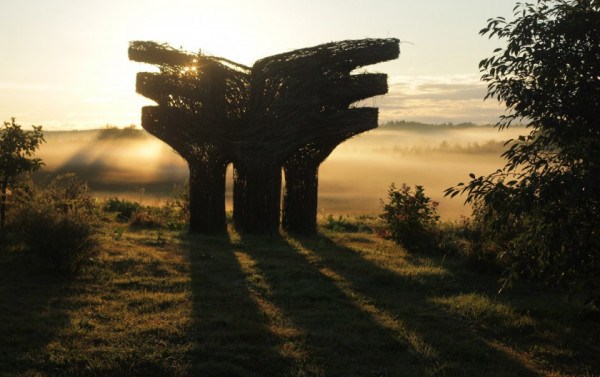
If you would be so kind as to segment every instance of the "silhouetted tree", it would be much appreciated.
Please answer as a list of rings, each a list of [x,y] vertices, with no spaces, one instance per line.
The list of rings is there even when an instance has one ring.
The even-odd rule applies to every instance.
[[[510,276],[529,276],[571,288],[592,289],[598,298],[600,291],[600,129],[600,1],[540,0],[533,4],[518,4],[515,8],[515,20],[508,23],[503,17],[492,19],[480,34],[507,40],[506,48],[497,48],[492,57],[481,61],[482,79],[488,83],[488,98],[494,98],[507,104],[508,113],[502,117],[496,127],[503,130],[516,120],[526,121],[531,132],[511,142],[504,156],[508,162],[503,168],[487,176],[471,176],[472,180],[464,186],[448,189],[448,194],[467,193],[467,202],[480,202],[479,216],[492,229],[496,239],[504,248],[504,259],[511,265]]]
[[[0,128],[0,191],[1,195],[0,204],[0,230],[3,230],[5,226],[7,193],[8,187],[16,177],[25,172],[30,172],[35,171],[41,167],[42,163],[41,159],[33,157],[35,152],[44,141],[42,130],[42,126],[32,126],[33,131],[23,131],[20,125],[16,124],[15,118],[11,118],[11,122],[4,122],[2,128]]]

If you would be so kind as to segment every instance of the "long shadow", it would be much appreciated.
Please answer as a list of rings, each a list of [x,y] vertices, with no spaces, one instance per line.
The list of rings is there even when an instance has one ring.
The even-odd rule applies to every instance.
[[[299,350],[303,358],[299,358],[294,368],[294,375],[343,376],[420,376],[429,374],[428,366],[422,364],[422,356],[413,350],[410,344],[400,337],[371,313],[362,309],[344,290],[345,289],[321,271],[319,266],[313,263],[302,255],[282,237],[276,237],[266,240],[264,238],[244,237],[241,248],[253,262],[255,271],[262,276],[264,288],[261,293],[266,300],[279,309],[281,315],[289,325],[294,328],[302,335],[292,340],[294,347]],[[283,372],[273,375],[285,375]]]
[[[568,303],[563,293],[529,282],[521,281],[511,290],[506,290],[502,295],[498,294],[497,270],[490,271],[490,265],[476,266],[463,260],[455,260],[446,263],[445,268],[452,273],[452,283],[434,287],[435,282],[430,282],[429,290],[439,299],[463,297],[471,295],[485,298],[494,297],[492,304],[497,303],[501,306],[498,312],[490,311],[480,316],[474,314],[478,334],[497,345],[505,344],[512,348],[527,352],[537,349],[533,354],[535,358],[544,360],[539,364],[550,365],[549,369],[569,375],[597,375],[600,371],[600,360],[597,356],[600,352],[599,340],[600,326],[596,312],[588,312],[589,316],[574,304]],[[430,257],[409,256],[407,261],[418,264],[422,260],[431,260]],[[356,250],[346,249],[356,255]],[[435,263],[440,264],[439,256],[433,257],[439,260]],[[470,284],[471,290],[465,290]]]
[[[41,373],[45,375],[52,375],[56,370],[56,365],[47,360],[45,349],[59,331],[70,324],[69,317],[67,313],[67,298],[72,292],[70,282],[48,273],[41,262],[27,254],[0,250],[0,375],[24,375],[28,373]]]
[[[192,335],[196,347],[190,352],[192,371],[190,375],[201,376],[277,376],[290,368],[289,362],[278,352],[280,341],[270,330],[268,321],[256,301],[252,299],[252,293],[248,285],[247,278],[234,254],[234,247],[226,234],[222,236],[188,236],[182,241],[188,247],[191,269],[191,287],[193,299]]]
[[[430,300],[433,295],[457,293],[466,286],[452,283],[452,276],[446,276],[442,273],[402,274],[385,268],[365,258],[357,251],[336,243],[325,236],[321,235],[311,238],[290,238],[290,244],[298,254],[320,267],[320,271],[331,271],[332,279],[342,282],[348,295],[365,303],[363,310],[374,312],[375,317],[390,319],[387,326],[400,328],[399,332],[413,347],[412,352],[422,353],[415,364],[406,364],[404,369],[397,369],[400,373],[392,373],[388,375],[434,375],[469,376],[473,375],[490,376],[529,376],[538,375],[537,371],[489,343],[468,323],[450,315]],[[373,336],[367,333],[365,337]]]

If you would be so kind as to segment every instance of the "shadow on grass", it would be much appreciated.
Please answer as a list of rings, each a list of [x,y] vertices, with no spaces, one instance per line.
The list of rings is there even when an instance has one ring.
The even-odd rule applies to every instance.
[[[356,251],[338,244],[323,236],[312,238],[254,237],[233,235],[234,240],[227,237],[201,237],[189,242],[192,273],[193,330],[196,346],[190,355],[194,373],[209,376],[426,376],[448,375],[531,376],[537,374],[531,368],[487,341],[467,323],[452,316],[429,300],[443,282],[437,272],[425,270],[404,276],[367,260]]]
[[[188,237],[187,242],[191,268],[191,283],[193,306],[192,331],[195,347],[190,354],[192,362],[192,375],[205,376],[272,376],[281,375],[281,371],[290,369],[289,363],[278,351],[281,346],[281,340],[270,331],[268,319],[261,310],[260,305],[253,298],[253,292],[236,256],[234,248],[228,235],[209,237]]]
[[[392,331],[380,324],[370,313],[366,312],[333,281],[322,274],[318,267],[309,262],[281,237],[277,237],[267,240],[263,238],[244,237],[240,251],[253,266],[255,276],[259,276],[261,288],[259,292],[260,297],[276,310],[275,321],[286,327],[294,330],[293,335],[288,337],[287,341],[295,352],[290,354],[293,358],[293,370],[288,374],[280,372],[273,375],[322,376],[399,376],[412,365],[419,365],[420,355],[407,350],[407,345]],[[423,370],[416,368],[411,375],[424,375]]]
[[[538,374],[535,368],[496,347],[481,336],[468,322],[452,316],[429,300],[437,293],[457,293],[452,283],[452,272],[426,265],[421,265],[415,260],[406,264],[415,264],[414,269],[401,273],[387,269],[367,259],[355,250],[336,243],[323,235],[312,238],[290,238],[289,242],[299,266],[309,264],[318,270],[323,286],[339,286],[338,295],[344,295],[348,304],[371,318],[380,329],[379,333],[350,324],[363,340],[354,353],[349,355],[349,360],[365,360],[373,355],[386,354],[388,358],[380,364],[390,376],[443,375],[530,376]],[[388,333],[393,333],[400,347],[392,351],[370,343],[381,335],[381,328],[387,329]],[[461,284],[457,289],[463,289],[469,285]],[[322,330],[314,327],[315,333]],[[330,326],[338,325],[334,322]]]
[[[188,354],[192,375],[219,376],[533,376],[561,368],[561,361],[553,362],[556,352],[544,356],[535,347],[569,341],[569,337],[552,327],[556,322],[545,322],[544,318],[555,318],[554,308],[546,317],[540,313],[525,313],[532,305],[511,305],[520,300],[542,302],[547,296],[529,291],[506,300],[494,297],[498,286],[494,278],[465,272],[461,264],[436,257],[394,254],[399,249],[377,250],[385,244],[373,243],[370,238],[350,237],[350,241],[335,241],[323,235],[311,238],[239,236],[232,233],[221,237],[191,237],[184,243],[189,250],[193,304],[191,335],[195,344]],[[564,362],[566,375],[582,374],[577,361]],[[589,359],[590,351],[579,363],[596,369],[597,362]]]
[[[49,273],[38,259],[26,253],[0,250],[0,375],[26,375],[32,371],[45,373],[50,376],[56,371],[56,367],[52,360],[48,360],[46,349],[57,333],[62,329],[70,325],[70,320],[66,303],[66,297],[70,296],[71,282]]]

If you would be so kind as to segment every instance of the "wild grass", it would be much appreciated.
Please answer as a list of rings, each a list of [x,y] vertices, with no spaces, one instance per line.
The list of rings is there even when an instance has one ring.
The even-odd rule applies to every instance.
[[[0,250],[0,376],[536,376],[591,376],[600,374],[600,321],[582,315],[581,309],[557,293],[527,285],[498,295],[496,277],[468,269],[462,260],[444,256],[411,254],[371,232],[322,229],[318,237],[298,238],[285,234],[275,237],[249,237],[232,232],[222,236],[190,236],[179,231],[134,230],[117,223],[107,225],[101,240],[101,251],[79,276],[68,281],[54,275],[34,256],[14,250]],[[114,236],[115,229],[121,229],[119,237]]]

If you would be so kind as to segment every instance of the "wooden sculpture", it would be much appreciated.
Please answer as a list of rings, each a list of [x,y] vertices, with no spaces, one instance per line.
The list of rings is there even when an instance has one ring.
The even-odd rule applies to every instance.
[[[187,161],[190,171],[190,231],[202,233],[225,231],[225,172],[231,162],[234,167],[234,224],[239,231],[251,233],[274,233],[280,229],[282,167],[286,178],[283,209],[283,226],[287,231],[309,233],[316,230],[318,168],[335,147],[348,138],[377,127],[378,108],[350,106],[357,101],[388,92],[387,76],[383,74],[351,74],[357,68],[397,58],[399,54],[399,41],[395,39],[365,39],[329,43],[260,59],[251,68],[223,58],[186,52],[153,42],[131,42],[129,49],[130,60],[158,65],[160,73],[137,73],[137,92],[155,101],[157,105],[142,108],[142,127],[171,146]]]

